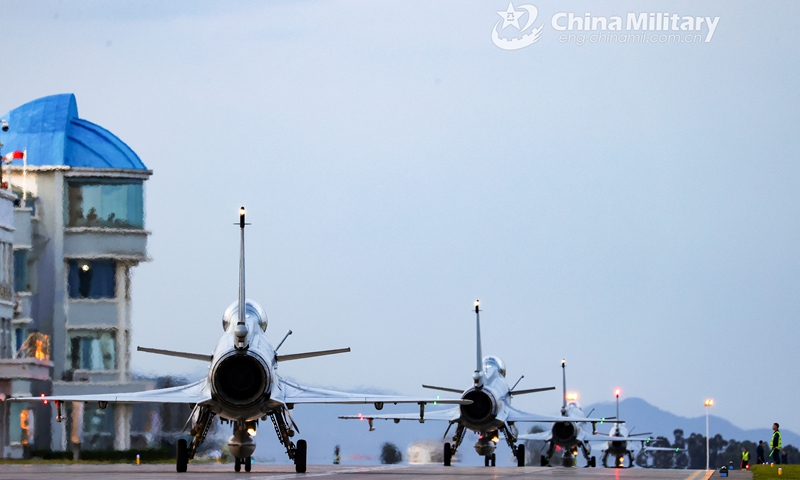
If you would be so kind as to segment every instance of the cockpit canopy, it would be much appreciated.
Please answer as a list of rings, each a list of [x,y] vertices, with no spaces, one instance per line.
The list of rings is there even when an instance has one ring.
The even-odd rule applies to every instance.
[[[246,306],[245,311],[246,319],[252,319],[259,325],[262,331],[266,331],[268,324],[267,316],[263,308],[255,302],[251,300],[246,300],[245,303]],[[239,302],[235,301],[226,309],[222,319],[223,330],[227,331],[230,324],[238,321],[239,309]]]
[[[484,370],[487,371],[491,368],[497,369],[501,376],[506,377],[506,367],[503,361],[499,357],[493,356],[486,356],[483,360]]]

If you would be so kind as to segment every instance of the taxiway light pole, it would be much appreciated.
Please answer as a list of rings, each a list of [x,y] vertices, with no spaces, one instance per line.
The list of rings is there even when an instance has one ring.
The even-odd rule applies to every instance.
[[[703,402],[706,408],[706,470],[709,470],[709,456],[710,458],[709,450],[710,452],[709,445],[709,409],[714,403],[713,399],[707,399]]]

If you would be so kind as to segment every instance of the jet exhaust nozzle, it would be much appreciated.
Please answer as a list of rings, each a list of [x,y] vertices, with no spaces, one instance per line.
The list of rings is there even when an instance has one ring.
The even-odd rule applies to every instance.
[[[461,398],[467,400],[472,400],[473,404],[460,406],[461,413],[464,419],[473,424],[480,424],[492,419],[497,415],[497,402],[493,395],[485,389],[478,389],[474,388],[467,391]]]
[[[222,402],[232,407],[248,407],[269,396],[269,387],[271,383],[270,373],[261,359],[254,355],[247,353],[243,354],[235,352],[231,352],[216,364],[212,373],[212,394]]]
[[[577,434],[575,425],[571,422],[558,422],[553,425],[552,429],[552,433],[553,439],[559,443],[563,444],[570,443],[576,439],[576,434]]]

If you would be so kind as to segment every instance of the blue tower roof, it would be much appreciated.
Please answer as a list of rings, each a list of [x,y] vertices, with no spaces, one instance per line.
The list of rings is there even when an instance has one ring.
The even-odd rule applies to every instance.
[[[8,121],[10,127],[8,132],[0,134],[0,140],[4,142],[3,154],[15,150],[27,150],[27,164],[31,166],[59,166],[124,169],[147,169],[136,153],[116,136],[107,130],[91,122],[79,118],[76,100],[74,94],[59,94],[34,100],[10,111],[2,117]]]

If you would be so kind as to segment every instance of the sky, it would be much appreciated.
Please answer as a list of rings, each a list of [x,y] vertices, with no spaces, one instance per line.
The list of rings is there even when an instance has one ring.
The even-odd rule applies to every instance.
[[[356,390],[362,387],[419,396],[422,383],[466,389],[476,360],[473,300],[481,299],[483,351],[505,360],[510,384],[524,374],[520,388],[561,385],[560,359],[567,359],[568,385],[585,404],[612,399],[614,388],[681,416],[704,415],[703,399],[714,398],[713,413],[743,428],[766,428],[776,421],[789,430],[800,430],[797,408],[800,352],[792,346],[800,333],[800,198],[799,32],[795,25],[800,9],[798,2],[576,1],[391,1],[318,1],[268,2],[46,2],[2,1],[0,7],[7,29],[0,54],[3,75],[0,112],[53,93],[75,93],[80,116],[112,131],[135,150],[154,175],[145,183],[149,262],[136,266],[133,283],[133,345],[210,354],[222,332],[221,314],[237,296],[239,206],[247,207],[247,296],[266,308],[272,344],[293,329],[281,353],[351,347],[351,354],[283,363],[280,373],[306,384]],[[717,19],[712,35],[705,21],[693,41],[610,42],[599,35],[642,33],[564,30],[568,17],[621,17],[642,12]],[[132,368],[140,373],[198,375],[205,367],[197,362],[133,352]],[[557,391],[515,398],[515,407],[553,415],[561,404]],[[496,46],[491,33],[509,41],[540,27],[538,41],[515,51]]]

